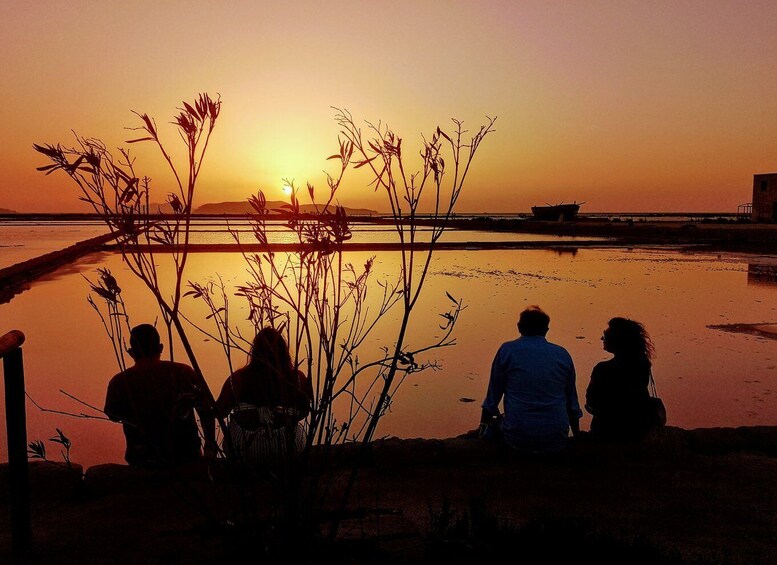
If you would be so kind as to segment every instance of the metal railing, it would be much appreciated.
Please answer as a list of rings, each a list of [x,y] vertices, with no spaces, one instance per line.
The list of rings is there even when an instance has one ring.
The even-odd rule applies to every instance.
[[[5,392],[5,401],[8,447],[9,489],[13,551],[26,550],[32,543],[29,481],[28,471],[24,376],[22,352],[21,347],[25,340],[24,334],[17,330],[13,330],[0,337],[0,357],[3,361]]]

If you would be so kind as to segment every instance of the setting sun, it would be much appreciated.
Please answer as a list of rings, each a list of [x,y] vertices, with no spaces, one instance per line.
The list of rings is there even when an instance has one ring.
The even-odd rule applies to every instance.
[[[291,195],[293,190],[291,186],[287,184],[284,184],[282,187],[282,192],[287,196]]]
[[[379,6],[348,2],[348,27],[334,42],[331,31],[343,25],[340,10],[322,12],[283,2],[238,3],[215,18],[210,5],[198,1],[180,14],[173,4],[128,4],[107,12],[81,0],[72,4],[89,26],[63,26],[46,2],[3,13],[6,32],[0,60],[4,84],[13,86],[13,97],[0,110],[3,121],[0,190],[0,208],[23,212],[86,210],[61,179],[40,177],[32,143],[71,143],[72,131],[99,138],[113,148],[125,144],[124,128],[137,126],[132,110],[147,112],[162,127],[173,104],[204,91],[221,95],[226,110],[212,141],[211,159],[202,170],[200,202],[242,201],[250,195],[254,186],[276,187],[286,178],[322,185],[320,173],[335,164],[325,160],[338,146],[332,106],[346,108],[359,120],[388,124],[403,138],[406,154],[418,154],[421,137],[460,118],[471,132],[487,116],[499,116],[497,133],[472,173],[473,186],[459,201],[460,211],[520,213],[545,202],[586,201],[585,211],[733,211],[750,199],[753,175],[777,170],[774,132],[777,108],[771,99],[777,85],[775,72],[777,4],[763,0],[746,3],[696,3],[643,4],[508,2],[465,3],[436,1]],[[342,188],[344,205],[380,208],[380,195],[354,181],[352,175]],[[141,154],[135,166],[158,186],[175,181],[163,163]],[[102,70],[100,75],[82,75],[76,57],[50,57],[51,53],[83,53]],[[293,50],[284,44],[284,29],[302,30]],[[387,57],[378,74],[370,63],[374,52]],[[407,40],[394,45],[395,31],[406,30]],[[443,51],[431,46],[447,44],[452,36],[460,39]],[[445,13],[446,26],[428,27]],[[152,20],[155,26],[125,25]]]

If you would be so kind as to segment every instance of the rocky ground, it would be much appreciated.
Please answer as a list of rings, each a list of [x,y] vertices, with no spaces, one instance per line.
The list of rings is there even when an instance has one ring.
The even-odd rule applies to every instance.
[[[339,542],[323,554],[317,548],[309,562],[382,563],[416,563],[442,560],[451,563],[473,563],[496,558],[506,550],[534,562],[572,558],[637,563],[777,563],[777,426],[688,430],[668,427],[640,444],[611,446],[580,439],[563,458],[543,459],[521,456],[467,434],[446,440],[388,439],[375,442],[368,462],[361,472]],[[223,511],[240,503],[212,467],[208,475],[164,477],[154,473],[134,472],[120,465],[103,465],[73,472],[43,462],[31,465],[33,543],[30,551],[12,554],[7,487],[0,503],[0,562],[77,564],[86,563],[216,563],[235,556],[241,543],[264,548],[266,543],[229,530],[231,523]],[[300,537],[283,548],[286,555],[304,540]],[[0,467],[0,479],[7,485],[7,467]],[[274,508],[268,498],[259,507]]]

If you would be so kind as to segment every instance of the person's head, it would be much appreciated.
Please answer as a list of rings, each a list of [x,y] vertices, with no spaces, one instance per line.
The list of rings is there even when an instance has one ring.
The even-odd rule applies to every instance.
[[[520,313],[518,324],[518,330],[522,336],[544,336],[548,333],[550,319],[548,315],[541,309],[537,306],[530,306]]]
[[[130,335],[130,347],[127,351],[134,360],[147,359],[155,359],[160,357],[163,348],[158,331],[153,325],[147,324],[141,324],[132,328]]]
[[[288,346],[281,332],[272,327],[268,326],[259,331],[256,335],[253,341],[250,355],[249,366],[263,365],[277,368],[281,370],[286,371],[290,369],[292,364]]]
[[[602,336],[603,348],[607,351],[617,356],[638,359],[651,360],[654,354],[654,349],[651,338],[641,323],[627,318],[615,317],[609,320],[608,325]]]

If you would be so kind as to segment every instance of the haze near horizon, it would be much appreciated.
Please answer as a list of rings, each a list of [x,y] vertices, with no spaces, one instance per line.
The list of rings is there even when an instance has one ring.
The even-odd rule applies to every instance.
[[[50,2],[3,6],[0,66],[5,103],[0,106],[0,207],[23,212],[85,211],[65,174],[45,176],[34,169],[44,164],[32,143],[74,143],[73,132],[132,150],[139,173],[150,176],[160,202],[172,181],[153,148],[124,143],[134,135],[124,127],[138,125],[132,109],[155,117],[169,146],[178,141],[168,124],[178,106],[202,92],[219,93],[224,106],[206,158],[195,204],[243,200],[261,188],[269,199],[283,199],[283,178],[325,187],[323,170],[332,170],[326,158],[338,148],[333,106],[349,110],[357,120],[384,121],[401,137],[408,157],[419,149],[421,136],[457,117],[473,133],[490,116],[497,116],[496,131],[481,148],[458,206],[458,212],[526,212],[535,204],[584,201],[586,211],[689,211],[730,212],[751,199],[752,174],[777,171],[777,108],[771,93],[776,92],[777,4],[763,0],[744,3],[715,2],[454,2],[440,0],[421,3],[309,2],[238,2],[220,7],[198,1],[186,3]],[[383,200],[357,171],[348,175],[340,201],[345,206],[383,210]]]

